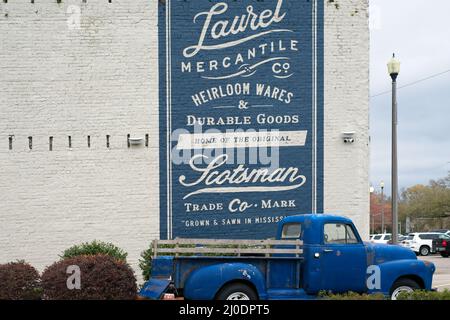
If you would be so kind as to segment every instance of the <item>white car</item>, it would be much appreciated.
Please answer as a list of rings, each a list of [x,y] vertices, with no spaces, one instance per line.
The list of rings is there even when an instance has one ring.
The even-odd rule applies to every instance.
[[[392,234],[390,233],[387,233],[383,234],[378,234],[372,235],[370,236],[370,240],[372,243],[387,244],[392,244]],[[403,240],[404,236],[400,234],[398,236],[398,241],[400,244]]]
[[[430,232],[435,233],[442,233],[448,236],[450,236],[450,230],[446,229],[439,229],[437,230],[433,230]]]
[[[391,234],[385,233],[387,234],[376,234],[371,238],[371,242],[376,243],[383,244],[387,244],[392,238],[392,234]]]
[[[408,235],[407,239],[402,242],[402,245],[409,248],[414,251],[417,255],[428,256],[432,251],[432,243],[434,239],[438,239],[442,233],[436,233],[429,232],[425,233],[412,233]]]

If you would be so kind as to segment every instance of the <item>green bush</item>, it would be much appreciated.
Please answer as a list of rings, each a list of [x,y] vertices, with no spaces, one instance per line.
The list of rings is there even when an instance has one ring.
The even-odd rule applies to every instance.
[[[63,252],[63,253],[60,257],[63,259],[73,258],[74,257],[88,255],[107,255],[112,257],[120,261],[126,262],[127,253],[113,244],[94,240],[93,242],[88,243],[88,242],[73,246]]]
[[[450,290],[446,290],[441,292],[423,291],[416,291],[409,293],[400,293],[397,299],[400,300],[450,300]]]
[[[323,291],[319,293],[319,297],[326,300],[385,300],[388,298],[382,294],[360,294],[352,292],[350,292],[343,294],[334,294],[330,292]]]
[[[111,256],[105,255],[84,255],[61,260],[46,268],[42,275],[43,298],[49,300],[132,300],[136,298],[137,292],[136,278],[132,269],[128,264]],[[80,270],[80,289],[75,288],[69,289],[70,279],[71,274],[67,274],[69,266],[77,266]]]
[[[141,252],[141,259],[139,259],[139,266],[142,271],[142,274],[145,281],[149,280],[149,279],[151,275],[151,266],[153,255],[153,248],[151,243],[147,250],[145,250]],[[175,246],[173,245],[160,245],[157,247],[162,248],[175,248]],[[165,253],[162,255],[167,256],[175,256],[175,254],[173,253]],[[188,247],[192,248],[196,246],[194,245],[183,245],[184,248]],[[186,253],[182,255],[185,256],[192,256],[194,255],[190,253]],[[203,255],[208,256],[208,253]]]
[[[40,283],[40,277],[37,270],[29,264],[23,261],[19,261],[1,265],[0,266],[0,300],[40,300],[42,291]]]
[[[143,277],[145,281],[149,281],[151,274],[151,263],[153,255],[153,250],[151,244],[150,247],[147,249],[141,252],[141,259],[139,259],[139,266],[142,272]]]

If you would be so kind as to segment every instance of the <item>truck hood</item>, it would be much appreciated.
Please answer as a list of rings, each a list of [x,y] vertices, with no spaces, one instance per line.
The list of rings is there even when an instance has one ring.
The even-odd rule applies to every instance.
[[[370,243],[366,243],[367,252],[368,260],[369,265],[376,265],[387,262],[397,260],[417,260],[416,255],[411,249],[396,245],[378,244]]]

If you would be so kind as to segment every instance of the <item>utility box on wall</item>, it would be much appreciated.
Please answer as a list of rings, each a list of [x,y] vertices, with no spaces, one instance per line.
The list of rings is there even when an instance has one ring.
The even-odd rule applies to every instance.
[[[0,2],[0,173],[0,263],[23,259],[41,269],[59,259],[58,255],[69,246],[94,239],[112,242],[128,252],[128,261],[139,275],[138,258],[154,238],[194,237],[206,238],[265,238],[273,236],[278,220],[289,215],[314,212],[344,215],[352,219],[365,239],[369,231],[369,50],[368,1],[284,0],[192,0],[87,2],[73,0],[61,3],[18,1]]]

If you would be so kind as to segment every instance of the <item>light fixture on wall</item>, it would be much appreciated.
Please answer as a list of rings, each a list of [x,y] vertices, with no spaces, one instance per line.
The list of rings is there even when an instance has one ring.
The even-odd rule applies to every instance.
[[[350,132],[343,132],[342,137],[345,144],[353,144],[355,142],[355,138],[356,132],[352,132],[348,131]]]
[[[129,136],[128,141],[130,145],[134,145],[134,146],[143,144],[144,140],[144,138],[142,137],[130,137]]]

